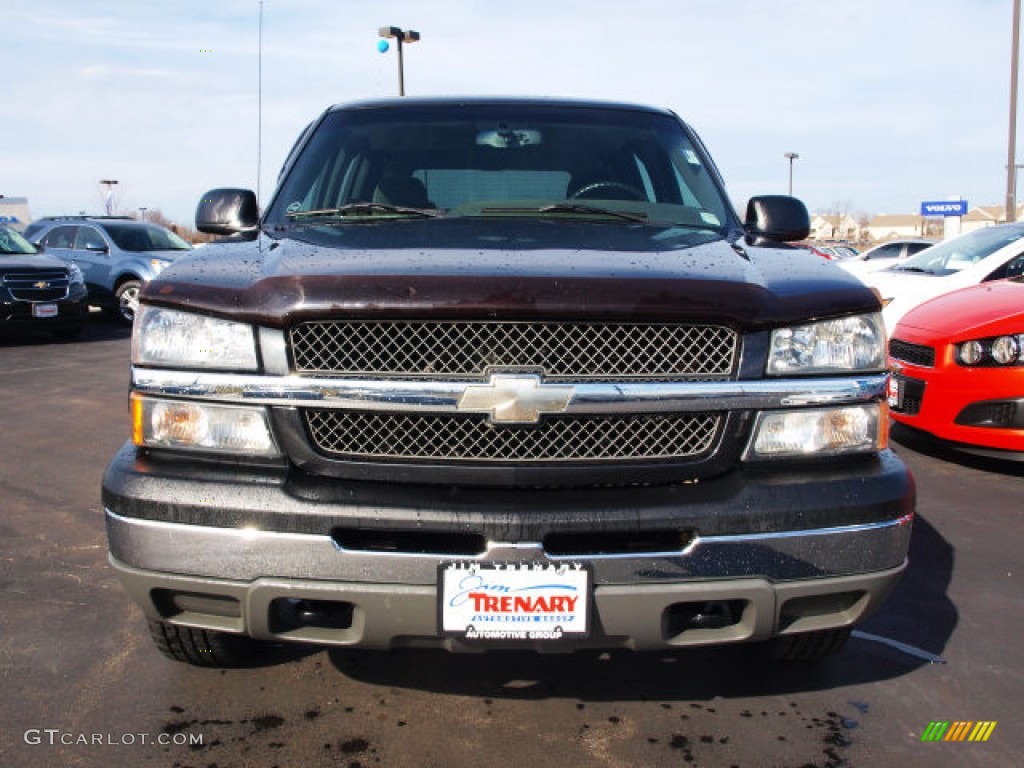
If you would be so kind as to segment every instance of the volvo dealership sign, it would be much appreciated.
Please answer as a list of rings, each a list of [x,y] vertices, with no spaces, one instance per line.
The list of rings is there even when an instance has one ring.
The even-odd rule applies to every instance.
[[[955,200],[951,201],[943,201],[921,202],[921,215],[926,217],[931,216],[962,216],[967,214],[968,210],[968,204],[966,200]]]

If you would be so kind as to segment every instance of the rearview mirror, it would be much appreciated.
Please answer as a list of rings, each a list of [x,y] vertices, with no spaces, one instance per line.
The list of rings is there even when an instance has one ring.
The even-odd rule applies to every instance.
[[[488,146],[499,149],[505,149],[541,145],[543,136],[539,130],[529,129],[513,129],[500,125],[497,130],[487,130],[477,133],[476,144],[480,146]]]
[[[807,238],[810,231],[810,219],[805,205],[797,198],[779,195],[753,197],[748,202],[745,220],[745,228],[748,236],[757,239],[764,239],[781,242],[801,241]]]
[[[256,196],[251,190],[230,188],[219,188],[207,192],[202,198],[197,208],[195,221],[197,230],[210,234],[229,235],[255,231],[259,225],[259,212]]]

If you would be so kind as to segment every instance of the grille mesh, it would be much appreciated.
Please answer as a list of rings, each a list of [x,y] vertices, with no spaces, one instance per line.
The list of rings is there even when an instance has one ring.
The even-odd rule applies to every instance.
[[[893,407],[893,411],[910,416],[917,415],[921,409],[926,388],[926,382],[921,380],[903,377],[897,379],[900,390],[897,402]]]
[[[38,270],[27,272],[8,272],[0,278],[15,300],[27,302],[57,301],[65,298],[68,294],[69,278],[66,270],[49,270],[43,271]]]
[[[736,332],[719,326],[638,324],[485,322],[324,321],[303,323],[291,329],[290,336],[295,367],[298,372],[430,377],[484,377],[488,369],[541,369],[546,380],[602,377],[606,379],[707,378],[727,377],[734,371],[738,342]]]
[[[716,413],[583,417],[563,417],[541,421],[538,425],[527,427],[493,427],[483,415],[391,414],[309,409],[305,413],[306,422],[315,448],[330,457],[440,462],[543,462],[558,461],[595,462],[698,457],[711,451],[721,417]]]
[[[935,349],[928,346],[912,344],[898,339],[891,339],[889,347],[891,358],[923,367],[935,367]]]

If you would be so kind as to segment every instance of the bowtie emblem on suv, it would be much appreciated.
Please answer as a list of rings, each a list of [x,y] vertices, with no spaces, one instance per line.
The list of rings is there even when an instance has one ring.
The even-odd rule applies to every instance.
[[[492,374],[488,384],[473,384],[466,387],[457,405],[457,410],[465,412],[488,412],[490,422],[497,424],[524,424],[537,423],[542,414],[564,413],[576,392],[572,386],[542,384],[539,376],[533,375]]]

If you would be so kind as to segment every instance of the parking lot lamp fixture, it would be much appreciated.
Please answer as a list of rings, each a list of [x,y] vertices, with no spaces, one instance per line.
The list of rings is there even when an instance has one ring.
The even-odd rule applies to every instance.
[[[404,84],[403,43],[413,43],[420,40],[420,35],[417,31],[407,30],[392,26],[379,28],[379,34],[381,38],[390,39],[396,39],[398,61],[399,83],[399,96],[405,96]]]
[[[788,193],[791,197],[793,193],[793,161],[799,158],[799,154],[794,152],[787,152],[783,155],[789,162],[789,174]]]

